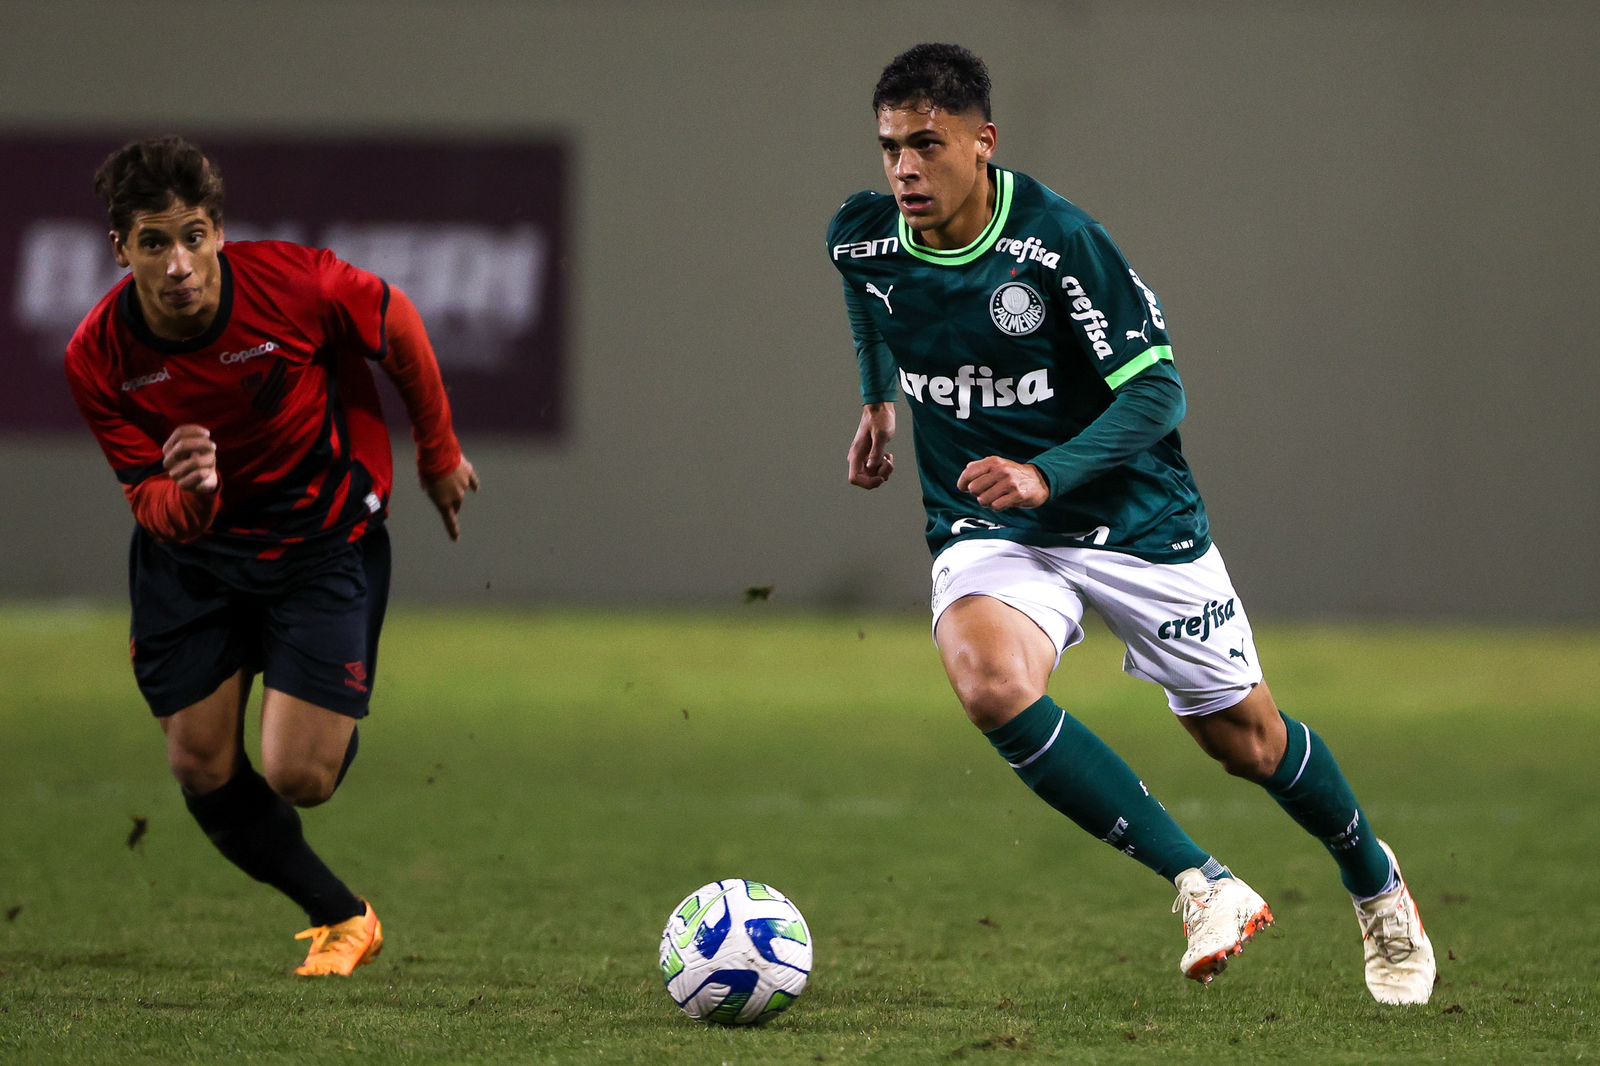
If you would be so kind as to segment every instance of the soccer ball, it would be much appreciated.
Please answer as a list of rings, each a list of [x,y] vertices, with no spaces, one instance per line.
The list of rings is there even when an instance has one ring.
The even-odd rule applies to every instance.
[[[787,1010],[805,989],[812,966],[813,950],[808,927],[798,909],[780,892],[760,882],[730,878],[708,884],[691,893],[671,914],[661,938],[660,963],[666,990],[681,1010],[693,1019],[727,1025],[761,1024]]]

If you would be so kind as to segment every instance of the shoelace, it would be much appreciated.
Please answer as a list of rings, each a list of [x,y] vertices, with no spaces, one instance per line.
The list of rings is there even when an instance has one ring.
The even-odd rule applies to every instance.
[[[1217,890],[1215,883],[1210,883],[1203,893],[1193,894],[1180,891],[1171,908],[1171,913],[1177,914],[1181,911],[1186,937],[1189,933],[1191,926],[1199,916],[1199,912],[1206,909]]]
[[[333,935],[333,927],[327,926],[308,928],[294,935],[296,940],[310,939],[312,942],[310,952],[316,954],[324,951]]]
[[[1369,918],[1362,914],[1363,938],[1372,940],[1378,952],[1386,962],[1397,964],[1405,961],[1415,952],[1415,945],[1409,934],[1408,923],[1403,916],[1400,901],[1398,898],[1395,904]]]

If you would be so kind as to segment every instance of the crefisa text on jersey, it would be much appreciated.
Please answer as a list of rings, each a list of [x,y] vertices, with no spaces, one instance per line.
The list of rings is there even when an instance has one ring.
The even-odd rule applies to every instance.
[[[964,420],[970,416],[975,391],[981,408],[1007,407],[1017,404],[1028,406],[1055,396],[1046,368],[1032,371],[1019,377],[995,378],[990,367],[969,365],[959,367],[954,378],[911,373],[902,368],[900,372],[901,387],[907,395],[919,402],[924,402],[924,391],[928,401],[956,409],[956,418]]]
[[[1001,237],[993,247],[996,253],[1013,255],[1018,264],[1029,260],[1039,262],[1048,269],[1056,269],[1060,260],[1060,254],[1046,249],[1037,237],[1029,236],[1024,239]]]
[[[1061,279],[1061,286],[1066,296],[1071,299],[1071,318],[1079,323],[1098,358],[1103,360],[1113,354],[1112,346],[1107,340],[1107,321],[1103,313],[1094,307],[1083,286],[1076,277],[1068,276]]]

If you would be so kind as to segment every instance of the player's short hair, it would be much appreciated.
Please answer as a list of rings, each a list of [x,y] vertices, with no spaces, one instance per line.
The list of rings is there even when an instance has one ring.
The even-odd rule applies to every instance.
[[[980,111],[986,121],[992,118],[990,101],[991,81],[985,63],[971,51],[959,45],[939,43],[926,43],[917,45],[895,57],[883,70],[872,97],[874,114],[883,109],[927,104],[942,110],[961,112]]]
[[[205,210],[215,226],[222,223],[223,181],[219,168],[196,146],[177,135],[130,142],[108,156],[94,174],[94,187],[105,206],[111,227],[125,238],[130,231],[136,212],[165,210],[174,202]]]

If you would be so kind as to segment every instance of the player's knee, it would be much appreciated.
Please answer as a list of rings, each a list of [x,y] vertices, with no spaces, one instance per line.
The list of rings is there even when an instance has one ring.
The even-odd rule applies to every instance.
[[[325,802],[333,795],[337,784],[337,769],[329,771],[317,766],[293,765],[273,765],[269,763],[264,769],[263,775],[274,792],[296,807],[313,807]]]
[[[1000,727],[1042,696],[1033,683],[1027,679],[1021,670],[1008,670],[1001,666],[979,664],[970,669],[959,671],[952,679],[957,696],[973,725],[986,732]]]
[[[234,768],[234,760],[232,751],[216,752],[176,745],[169,745],[167,754],[170,771],[183,790],[192,795],[206,795],[219,789],[231,779]]]

